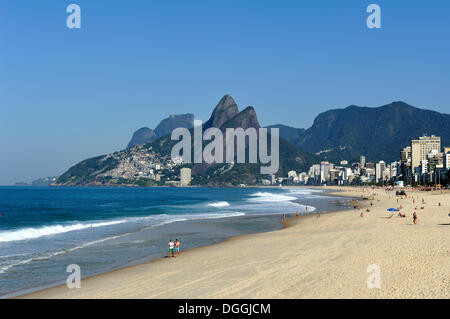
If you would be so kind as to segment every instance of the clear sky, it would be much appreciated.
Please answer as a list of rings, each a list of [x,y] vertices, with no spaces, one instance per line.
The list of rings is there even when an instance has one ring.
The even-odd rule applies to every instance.
[[[261,0],[153,1],[53,0],[0,0],[0,185],[60,174],[82,159],[123,149],[136,129],[145,126],[153,128],[169,114],[194,113],[198,119],[207,120],[213,108],[224,94],[232,94],[241,109],[249,105],[254,106],[262,125],[281,123],[297,127],[309,128],[317,114],[329,109],[353,104],[374,107],[400,100],[416,106],[450,114],[450,1],[377,0],[305,1]],[[66,8],[71,2],[81,6],[81,29],[68,29],[66,25]],[[381,6],[381,29],[369,29],[366,25],[366,8],[371,2]]]

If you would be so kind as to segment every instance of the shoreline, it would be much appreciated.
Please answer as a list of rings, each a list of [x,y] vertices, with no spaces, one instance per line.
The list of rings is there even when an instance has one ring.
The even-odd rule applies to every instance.
[[[185,255],[191,251],[216,246],[232,240],[236,240],[257,234],[275,232],[292,226],[301,219],[305,219],[321,213],[322,215],[341,212],[345,210],[345,207],[339,207],[343,204],[333,204],[334,208],[326,211],[320,211],[315,210],[307,214],[303,214],[297,217],[292,213],[288,214],[286,219],[287,223],[283,223],[281,219],[281,215],[276,214],[272,215],[266,215],[272,218],[279,217],[280,219],[280,228],[260,231],[253,233],[234,235],[223,239],[218,242],[209,244],[204,246],[194,247],[184,250],[182,255]],[[30,288],[5,294],[1,298],[11,298],[15,299],[20,298],[24,298],[50,290],[61,287],[65,287],[65,285],[60,282],[54,282],[38,287]],[[144,262],[131,263],[129,265],[87,276],[82,280],[87,280],[92,278],[115,273],[115,272],[139,266],[150,265],[156,262],[168,259],[168,256],[164,256],[156,259]],[[351,198],[351,196],[341,196],[339,191],[337,192],[330,189],[324,189],[321,187],[315,187],[314,189],[323,191],[321,193],[326,200],[328,196],[334,197]],[[291,189],[295,188],[308,189],[313,189],[313,187],[299,186],[283,186],[282,189]],[[266,186],[266,188],[273,189],[277,189],[282,187],[276,186]],[[305,205],[316,207],[307,203],[304,204]],[[253,218],[262,218],[259,215]],[[230,217],[233,218],[242,218],[240,217]]]
[[[190,248],[182,252],[183,256],[187,256],[195,251],[207,248],[213,248],[217,246],[251,236],[257,234],[263,234],[275,232],[295,226],[300,220],[315,217],[314,215],[319,213],[312,213],[307,215],[291,216],[286,218],[286,223],[282,225],[281,229],[267,231],[250,234],[231,236],[219,242],[204,246]],[[102,273],[86,277],[82,281],[86,280],[99,279],[105,276],[109,276],[122,271],[127,270],[127,271],[144,266],[151,266],[158,263],[163,262],[168,259],[173,259],[182,258],[181,256],[176,258],[166,256],[144,263],[139,263],[135,265],[127,266]],[[40,288],[28,289],[30,292],[10,297],[7,298],[11,299],[25,299],[32,298],[30,299],[39,298],[40,294],[52,293],[53,290],[60,289],[67,289],[65,284],[58,284],[54,285],[49,285],[49,287],[41,289]],[[321,215],[343,212],[345,210],[336,210],[338,211],[324,212],[320,212]]]
[[[294,226],[296,222],[302,219],[313,217],[314,213],[306,215],[300,215],[298,218],[295,216],[288,217],[286,223],[282,225],[281,229],[259,232],[252,234],[238,235],[229,237],[219,242],[204,246],[190,248],[183,251],[183,256],[188,255],[194,251],[221,245],[222,244],[257,234],[268,233],[274,232]],[[131,270],[134,268],[144,266],[150,266],[159,262],[163,262],[167,259],[177,259],[173,257],[167,256],[160,258],[143,263],[139,263],[135,265],[127,266],[120,268],[89,276],[81,280],[88,280],[93,279],[99,277],[112,275],[115,273],[125,270]],[[45,293],[54,289],[64,289],[67,287],[63,284],[49,284],[49,287],[40,289],[39,287],[27,289],[30,292],[13,296],[8,298],[17,299],[30,298],[34,298],[42,293]],[[339,211],[334,211],[330,212],[321,212],[321,214],[327,214],[341,212]],[[12,292],[11,295],[15,295]]]
[[[421,230],[421,224],[414,226],[423,241],[412,241],[419,246],[426,244],[427,248],[437,250],[438,258],[434,261],[437,265],[434,274],[438,279],[433,288],[426,284],[415,288],[413,293],[407,293],[401,286],[389,285],[383,290],[369,290],[366,286],[367,269],[359,267],[354,275],[347,274],[349,268],[355,272],[354,265],[363,258],[368,266],[372,257],[386,269],[386,259],[395,264],[397,258],[404,257],[406,263],[401,269],[409,274],[408,263],[417,262],[417,256],[411,256],[410,242],[401,241],[408,249],[397,249],[395,234],[385,230],[386,225],[401,232],[407,232],[410,240],[413,235],[411,227],[393,224],[407,220],[386,218],[384,210],[388,199],[384,190],[374,190],[374,205],[369,209],[375,213],[366,213],[366,218],[359,218],[359,212],[369,206],[361,206],[361,210],[345,210],[322,213],[317,218],[317,213],[289,218],[286,226],[279,230],[231,237],[212,245],[190,249],[183,252],[179,258],[164,258],[82,279],[82,288],[70,290],[64,285],[42,290],[29,294],[21,295],[15,298],[312,298],[407,298],[448,297],[449,283],[442,275],[448,265],[441,259],[448,256],[447,232],[438,226],[436,236],[441,239],[444,247],[435,246],[436,237],[432,237],[432,245],[428,245],[427,234]],[[357,198],[371,190],[361,188],[328,186],[319,189],[331,190],[326,195]],[[407,275],[388,270],[389,281],[395,282],[397,275],[406,281],[406,287],[413,285]],[[299,245],[298,255],[284,249],[285,243],[291,241]],[[420,197],[442,197],[447,200],[443,206],[448,206],[448,192],[436,194],[419,193]],[[352,289],[343,291],[344,282],[352,282]],[[414,273],[421,272],[423,265],[412,267]],[[333,279],[320,279],[327,271]],[[172,275],[179,284],[174,286],[171,279]],[[366,224],[370,220],[377,224],[374,228],[372,223]],[[250,254],[256,250],[261,256]],[[298,282],[295,289],[291,281]],[[378,245],[371,245],[371,241],[376,241]],[[423,274],[419,279],[427,281]],[[379,245],[379,240],[388,246]],[[383,236],[379,236],[378,232],[384,232]],[[332,264],[334,259],[339,265]],[[304,291],[300,287],[310,288]],[[266,272],[266,276],[259,275]]]

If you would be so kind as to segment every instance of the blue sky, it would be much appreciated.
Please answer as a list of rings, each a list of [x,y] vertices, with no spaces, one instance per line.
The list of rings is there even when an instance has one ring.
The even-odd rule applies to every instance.
[[[194,113],[198,119],[207,120],[213,108],[224,94],[232,94],[241,109],[249,105],[254,106],[262,125],[281,123],[297,127],[309,127],[317,114],[331,108],[351,105],[378,106],[400,100],[419,107],[450,113],[450,1],[377,0],[318,1],[229,1],[156,1],[0,0],[0,185],[63,173],[69,167],[86,158],[122,149],[128,142],[133,132],[143,126],[154,127],[169,114]],[[66,28],[66,8],[71,2],[81,6],[82,28],[78,30]],[[368,29],[366,25],[366,8],[371,2],[381,6],[382,29]]]

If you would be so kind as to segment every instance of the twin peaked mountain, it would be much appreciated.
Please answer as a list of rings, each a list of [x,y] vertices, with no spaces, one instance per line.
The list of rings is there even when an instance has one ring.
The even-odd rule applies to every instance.
[[[230,95],[225,95],[216,106],[209,120],[204,124],[203,129],[205,130],[212,127],[221,128],[226,122],[231,120],[236,123],[237,123],[235,127],[241,127],[244,129],[251,127],[258,129],[260,125],[257,118],[256,113],[252,107],[248,107],[241,112],[239,112],[237,104]],[[134,133],[132,138],[127,147],[132,147],[138,145],[145,144],[153,141],[171,133],[176,128],[184,128],[191,129],[194,125],[194,115],[189,113],[188,114],[176,115],[172,115],[160,122],[160,124],[153,130],[147,127],[143,127]]]
[[[380,160],[391,161],[398,160],[401,148],[409,145],[410,141],[424,134],[441,136],[442,146],[450,146],[450,115],[417,108],[402,102],[394,102],[387,105],[373,108],[352,106],[346,108],[329,110],[318,115],[309,129],[295,128],[279,124],[266,127],[279,129],[280,140],[279,142],[280,168],[277,175],[285,176],[289,170],[304,171],[308,170],[309,166],[322,160],[328,160],[338,164],[341,160],[358,161],[360,155],[365,155],[368,161],[376,161]],[[169,162],[171,150],[176,141],[171,141],[170,134],[174,128],[184,127],[192,130],[194,118],[193,114],[172,115],[160,123],[155,129],[143,128],[135,132],[127,148],[121,151],[85,160],[72,167],[59,178],[56,184],[63,185],[159,185],[176,178],[180,170],[170,168]],[[237,164],[233,166],[222,164],[214,165],[196,164],[190,166],[193,170],[193,184],[210,185],[227,185],[243,183],[250,184],[259,182],[264,176],[260,175],[258,164]],[[209,120],[203,124],[203,130],[212,127],[217,127],[223,131],[227,128],[253,128],[257,129],[261,127],[253,107],[248,107],[240,112],[232,96],[225,95],[216,106]],[[155,163],[160,163],[156,166],[162,168],[161,180],[147,178],[153,176]]]
[[[178,141],[171,140],[171,130],[182,127],[193,130],[193,117],[191,113],[182,115],[172,115],[160,123],[155,130],[147,128],[142,128],[135,133],[127,148],[121,151],[85,160],[72,167],[59,178],[56,184],[63,185],[160,185],[166,182],[175,180],[179,174],[179,167],[173,167],[171,160],[171,150]],[[260,162],[251,164],[246,160],[247,164],[223,163],[206,164],[208,163],[183,164],[183,166],[192,168],[193,178],[193,184],[208,185],[220,185],[253,184],[261,182],[261,178],[268,178],[260,173]],[[225,95],[216,106],[209,120],[203,124],[203,130],[213,127],[218,128],[224,132],[226,128],[241,128],[245,131],[249,128],[261,129],[254,107],[248,107],[241,111],[231,96]],[[279,166],[278,175],[285,175],[290,169],[306,170],[317,158],[313,155],[299,149],[287,141],[280,139],[279,144]],[[271,140],[270,133],[267,140]]]

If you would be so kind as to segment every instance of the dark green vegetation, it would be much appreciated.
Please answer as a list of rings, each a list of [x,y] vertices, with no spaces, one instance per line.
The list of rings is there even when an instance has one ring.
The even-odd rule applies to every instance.
[[[114,168],[119,164],[118,161],[112,158],[107,158],[104,156],[97,156],[99,157],[90,158],[83,161],[79,163],[72,167],[58,178],[56,184],[67,184],[72,183],[80,185],[89,183],[94,182],[97,178],[98,174],[106,172]],[[99,180],[100,184],[103,180]]]
[[[279,130],[279,136],[282,137],[289,142],[293,144],[297,143],[303,133],[304,133],[305,129],[300,128],[296,128],[280,124],[276,124],[278,125],[270,125],[265,128],[269,128],[268,129],[274,128],[278,128]]]
[[[375,108],[352,106],[342,109],[333,109],[320,114],[316,118],[312,127],[304,131],[298,137],[298,131],[287,129],[280,129],[280,135],[301,149],[313,153],[320,153],[322,159],[337,163],[342,160],[359,161],[360,155],[365,155],[368,161],[375,161],[384,160],[388,162],[398,160],[402,148],[409,145],[412,139],[416,139],[424,134],[441,136],[442,145],[450,145],[450,115],[417,108],[402,102],[395,102],[387,105]]]

